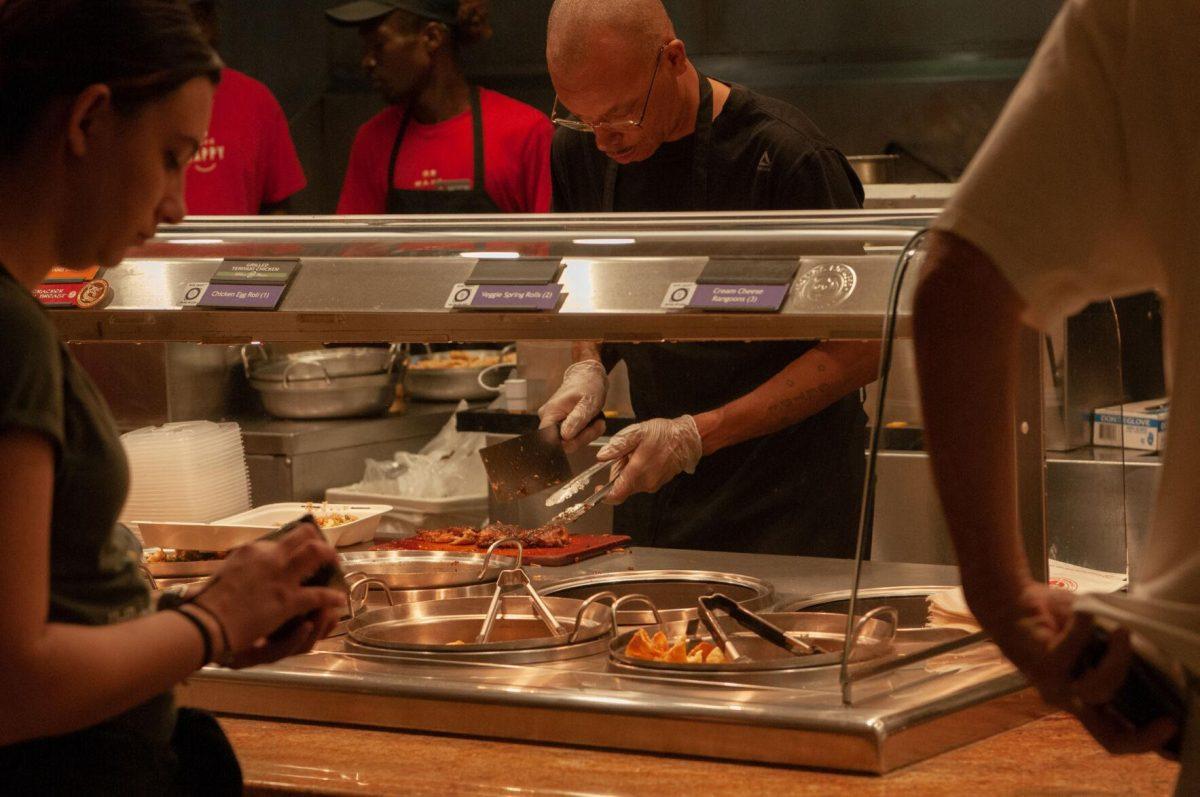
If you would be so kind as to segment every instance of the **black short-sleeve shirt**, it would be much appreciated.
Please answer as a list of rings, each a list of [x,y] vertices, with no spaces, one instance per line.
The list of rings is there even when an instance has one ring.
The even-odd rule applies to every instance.
[[[642,545],[848,557],[853,555],[863,468],[864,419],[857,391],[814,416],[778,433],[732,446],[702,459],[694,475],[680,475],[655,495],[637,495],[618,508],[616,525]],[[619,166],[613,210],[621,212],[723,211],[845,209],[862,207],[863,187],[845,158],[799,109],[733,84],[730,95],[712,127],[706,195],[693,197],[694,135],[664,145],[645,161]],[[709,411],[747,394],[816,345],[816,341],[777,341],[756,343],[729,342],[604,345],[602,352],[607,367],[623,359],[629,368],[632,404],[639,420]],[[602,213],[608,158],[596,148],[593,135],[559,128],[551,146],[554,207],[557,212]]]
[[[138,570],[140,546],[128,529],[116,522],[127,493],[129,479],[127,462],[109,410],[88,377],[60,341],[50,317],[26,289],[0,265],[0,423],[0,432],[18,429],[39,433],[51,443],[55,452],[50,537],[50,597],[47,613],[49,621],[90,625],[110,624],[142,615],[150,609],[149,590]],[[79,739],[100,734],[167,751],[175,719],[171,695],[165,694],[91,729],[70,736]],[[0,769],[11,771],[25,762],[34,761],[52,739],[0,748]],[[0,528],[0,535],[29,533],[6,525]]]
[[[846,159],[798,108],[733,84],[725,106],[713,122],[707,194],[697,207],[689,194],[694,145],[694,136],[666,143],[647,160],[620,167],[613,210],[618,212],[725,211],[859,208],[863,199],[863,187]],[[604,178],[610,160],[596,148],[593,135],[563,128],[557,129],[552,147],[553,205],[556,212],[589,213],[602,212]]]

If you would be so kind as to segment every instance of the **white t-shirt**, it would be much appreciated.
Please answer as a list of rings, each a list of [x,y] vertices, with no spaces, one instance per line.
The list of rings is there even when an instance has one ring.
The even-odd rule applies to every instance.
[[[935,226],[972,242],[995,262],[1027,304],[1027,321],[1041,328],[1102,298],[1155,290],[1163,297],[1168,379],[1171,392],[1171,426],[1151,531],[1129,595],[1085,599],[1079,606],[1130,626],[1168,655],[1200,674],[1200,3],[1195,0],[1067,0],[997,124],[963,178],[962,186]]]

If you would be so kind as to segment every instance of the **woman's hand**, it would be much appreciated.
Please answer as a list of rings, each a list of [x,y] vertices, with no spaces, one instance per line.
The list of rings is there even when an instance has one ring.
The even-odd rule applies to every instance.
[[[989,618],[980,618],[1004,653],[1025,673],[1047,702],[1073,713],[1105,749],[1114,754],[1160,751],[1178,730],[1174,722],[1166,718],[1160,718],[1141,728],[1134,728],[1109,707],[1128,674],[1133,655],[1128,629],[1118,629],[1111,634],[1108,650],[1100,662],[1075,676],[1076,664],[1092,636],[1094,620],[1090,615],[1073,611],[1071,594],[1030,581],[1011,605]]]
[[[228,637],[232,667],[251,666],[307,651],[337,623],[345,607],[345,594],[329,587],[305,587],[300,585],[325,565],[336,565],[337,555],[316,526],[305,522],[277,542],[259,541],[234,549],[222,565],[212,583],[194,602],[220,620]],[[274,639],[271,635],[288,621],[298,617],[305,618],[289,634]]]

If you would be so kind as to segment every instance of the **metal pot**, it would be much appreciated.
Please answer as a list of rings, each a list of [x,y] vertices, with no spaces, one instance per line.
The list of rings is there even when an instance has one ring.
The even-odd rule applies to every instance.
[[[247,379],[271,382],[297,382],[379,374],[392,371],[403,351],[401,347],[394,344],[388,348],[372,347],[340,347],[304,351],[271,358],[260,344],[242,346],[241,355]]]
[[[259,392],[267,412],[276,417],[287,419],[321,419],[355,417],[381,414],[393,403],[399,375],[392,371],[372,375],[297,381],[286,379],[279,381],[250,380],[250,384]]]
[[[480,377],[485,372],[498,371],[495,379],[497,386],[516,366],[512,363],[501,363],[489,366],[435,369],[415,367],[418,363],[445,357],[444,354],[411,355],[403,383],[405,396],[412,399],[434,401],[480,400],[496,397],[498,390],[482,383]],[[510,349],[499,351],[483,349],[463,350],[468,354],[481,357],[492,356],[504,356]]]
[[[287,419],[317,419],[355,417],[381,414],[395,401],[395,389],[400,376],[395,370],[402,348],[394,344],[388,348],[370,347],[349,347],[309,350],[272,359],[259,343],[241,347],[241,354],[244,370],[250,383],[260,394],[267,412],[276,417]]]

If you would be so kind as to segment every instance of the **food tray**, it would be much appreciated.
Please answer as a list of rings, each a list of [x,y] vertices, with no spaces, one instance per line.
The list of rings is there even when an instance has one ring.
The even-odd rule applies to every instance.
[[[270,504],[219,520],[218,524],[277,528],[310,513],[319,518],[324,512],[355,515],[358,520],[338,526],[322,529],[323,534],[332,545],[343,546],[369,541],[373,538],[382,518],[393,507],[379,504],[330,504],[316,505],[304,502]]]
[[[208,551],[227,551],[237,546],[249,543],[276,529],[278,525],[235,523],[220,521],[208,524],[200,523],[176,523],[129,521],[128,524],[136,526],[145,547]]]
[[[143,561],[142,566],[155,578],[190,578],[210,576],[214,574],[224,560],[220,559],[189,562],[166,562],[152,563]],[[147,549],[144,553],[150,553],[153,549]]]
[[[488,514],[488,501],[486,491],[475,495],[464,495],[439,498],[405,497],[357,490],[355,485],[327,489],[325,494],[326,500],[333,503],[389,505],[384,531],[394,536],[414,533],[420,529],[454,526],[478,526],[484,522]]]

